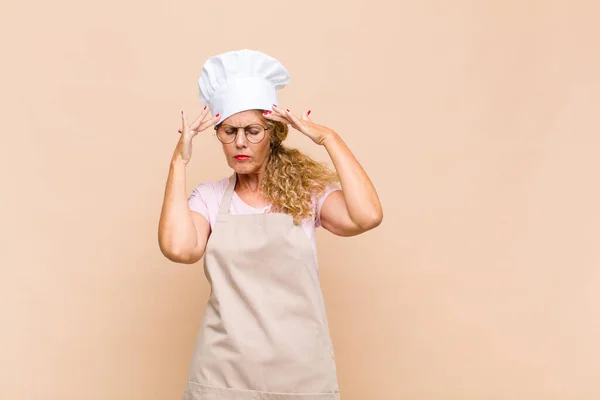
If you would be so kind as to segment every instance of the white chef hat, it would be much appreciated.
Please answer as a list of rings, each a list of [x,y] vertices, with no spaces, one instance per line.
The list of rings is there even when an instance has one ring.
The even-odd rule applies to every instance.
[[[272,110],[272,104],[279,104],[277,100],[277,90],[286,86],[291,80],[288,72],[280,62],[271,56],[255,50],[243,49],[213,56],[206,61],[202,69],[198,82],[201,102],[208,107],[213,115],[220,114],[216,124],[236,113],[251,109]]]

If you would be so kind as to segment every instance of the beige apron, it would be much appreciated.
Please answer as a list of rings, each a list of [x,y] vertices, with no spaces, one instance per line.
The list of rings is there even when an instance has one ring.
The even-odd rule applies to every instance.
[[[300,225],[294,225],[292,216],[282,213],[231,215],[229,209],[236,182],[234,172],[221,202],[216,224],[210,236],[204,258],[204,271],[212,288],[196,343],[183,400],[340,400],[333,350],[318,273],[309,239]]]

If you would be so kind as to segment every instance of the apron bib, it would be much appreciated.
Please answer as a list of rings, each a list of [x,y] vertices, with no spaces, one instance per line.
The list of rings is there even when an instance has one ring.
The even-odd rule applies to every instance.
[[[183,400],[340,400],[333,350],[318,273],[309,239],[300,225],[294,225],[292,216],[282,213],[231,215],[229,211],[237,176],[234,172],[221,202],[215,227],[209,238],[204,258],[204,271],[212,289],[197,337]]]

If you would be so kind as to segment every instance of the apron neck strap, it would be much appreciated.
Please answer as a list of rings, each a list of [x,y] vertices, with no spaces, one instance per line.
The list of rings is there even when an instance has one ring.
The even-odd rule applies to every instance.
[[[235,171],[229,179],[229,184],[225,192],[220,205],[219,214],[228,214],[229,212],[231,202],[233,194],[235,187],[237,177]]]

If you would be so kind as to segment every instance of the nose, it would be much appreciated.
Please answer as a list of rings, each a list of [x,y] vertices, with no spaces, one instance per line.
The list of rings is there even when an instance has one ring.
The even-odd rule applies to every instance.
[[[245,128],[241,127],[239,128],[238,128],[235,140],[236,147],[245,147],[247,143],[246,144],[247,141],[245,133]]]

